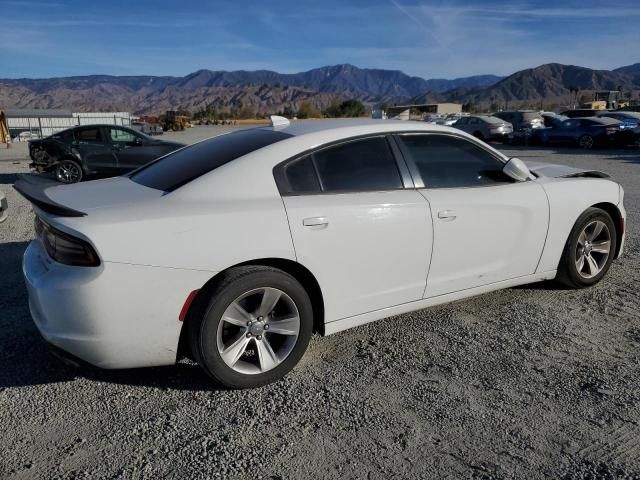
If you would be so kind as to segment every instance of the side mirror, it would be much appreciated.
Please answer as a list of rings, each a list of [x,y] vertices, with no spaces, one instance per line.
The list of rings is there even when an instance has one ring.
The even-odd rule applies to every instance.
[[[140,138],[135,136],[134,143],[136,146],[140,146],[144,144],[144,141]]]
[[[525,181],[531,179],[532,175],[530,171],[526,165],[523,161],[517,158],[512,158],[503,166],[503,172],[508,176],[513,179],[517,181]]]

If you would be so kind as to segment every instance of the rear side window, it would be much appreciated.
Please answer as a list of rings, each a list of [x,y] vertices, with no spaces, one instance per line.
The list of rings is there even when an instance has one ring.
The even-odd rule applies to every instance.
[[[451,188],[485,186],[513,182],[510,178],[502,172],[503,164],[486,150],[466,140],[452,136],[440,135],[403,135],[399,137],[405,154],[415,165],[421,176],[426,188]]]
[[[282,195],[291,195],[340,192],[358,192],[402,189],[403,184],[394,155],[384,137],[373,137],[353,141],[320,150],[301,158],[292,160],[277,166],[274,170],[276,182]]]
[[[283,168],[285,182],[285,186],[284,190],[288,193],[295,193],[299,194],[310,193],[317,193],[321,191],[320,185],[311,156],[307,156],[286,164]]]
[[[148,187],[164,191],[172,191],[209,172],[225,164],[254,151],[290,137],[290,134],[278,131],[259,129],[249,129],[222,135],[179,150],[147,165],[133,172],[130,177],[135,182]]]
[[[355,141],[322,150],[313,154],[313,160],[320,179],[322,190],[326,192],[349,191],[366,191],[387,190],[403,188],[403,185],[396,161],[384,137],[376,137]]]
[[[88,128],[84,129],[76,131],[76,138],[79,143],[102,143],[102,137],[100,128]]]

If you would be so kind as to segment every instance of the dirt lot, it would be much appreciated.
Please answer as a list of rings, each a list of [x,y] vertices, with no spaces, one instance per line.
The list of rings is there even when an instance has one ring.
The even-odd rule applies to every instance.
[[[0,161],[0,190],[7,193],[11,207],[9,220],[0,226],[0,478],[357,478],[378,479],[401,478],[550,478],[581,479],[640,478],[640,150],[582,152],[577,150],[519,149],[503,148],[512,156],[605,170],[624,186],[629,217],[626,253],[601,284],[588,290],[567,291],[545,284],[511,289],[378,322],[326,338],[314,338],[301,364],[283,381],[256,391],[217,391],[195,365],[186,362],[173,367],[117,372],[70,368],[52,357],[30,320],[20,269],[21,255],[33,235],[31,208],[10,188],[16,173],[28,170],[25,162]],[[211,130],[192,130],[180,138],[207,136]]]

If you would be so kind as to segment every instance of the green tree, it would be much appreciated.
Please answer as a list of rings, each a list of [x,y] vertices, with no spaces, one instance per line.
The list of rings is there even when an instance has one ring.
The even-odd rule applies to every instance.
[[[301,119],[312,118],[317,117],[320,115],[317,109],[308,101],[305,101],[300,104],[297,114],[297,117]]]
[[[355,99],[349,99],[339,103],[337,101],[333,103],[325,110],[324,114],[329,117],[360,117],[366,115],[367,109],[363,103]]]

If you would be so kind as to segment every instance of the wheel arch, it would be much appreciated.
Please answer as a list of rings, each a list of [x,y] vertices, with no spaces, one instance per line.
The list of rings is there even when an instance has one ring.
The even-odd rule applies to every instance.
[[[617,206],[611,203],[607,202],[603,202],[592,205],[588,208],[597,208],[603,210],[608,213],[611,217],[614,223],[616,238],[616,248],[614,258],[618,258],[622,244],[623,234],[624,234],[623,230],[622,225],[623,218],[621,213]]]
[[[262,258],[243,262],[231,266],[219,272],[206,282],[199,291],[191,303],[187,312],[181,329],[178,348],[178,357],[183,356],[189,352],[187,333],[187,326],[190,322],[193,314],[202,301],[206,301],[208,292],[232,269],[239,267],[250,266],[262,266],[276,268],[281,270],[291,275],[304,287],[308,294],[312,303],[314,318],[313,332],[324,335],[324,300],[321,288],[317,280],[311,271],[301,264],[292,260],[280,258]]]

